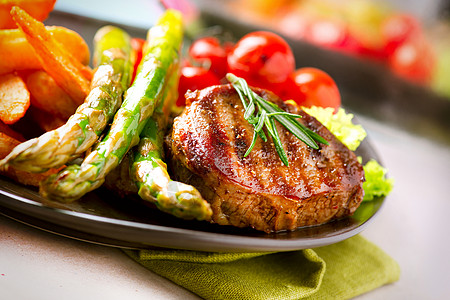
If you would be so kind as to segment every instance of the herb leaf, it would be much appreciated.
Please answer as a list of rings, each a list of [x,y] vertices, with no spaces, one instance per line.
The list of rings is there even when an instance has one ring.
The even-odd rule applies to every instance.
[[[283,147],[275,125],[274,119],[284,126],[289,131],[311,148],[318,149],[318,142],[328,145],[328,142],[322,137],[297,121],[296,118],[301,118],[301,116],[296,114],[292,114],[284,111],[275,104],[264,99],[250,89],[246,81],[242,78],[236,76],[233,74],[229,73],[225,76],[238,93],[245,110],[244,117],[254,128],[254,133],[251,144],[244,156],[245,157],[251,152],[259,135],[266,143],[267,138],[263,130],[265,127],[269,135],[271,136],[278,154],[283,163],[288,167],[288,159]]]

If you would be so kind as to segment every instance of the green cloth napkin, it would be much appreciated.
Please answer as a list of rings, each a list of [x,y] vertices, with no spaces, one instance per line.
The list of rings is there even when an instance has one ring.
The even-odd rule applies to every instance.
[[[372,290],[378,287],[398,280],[400,272],[398,264],[390,257],[375,245],[358,235],[339,243],[319,248],[286,252],[242,253],[219,253],[178,250],[157,250],[125,251],[130,256],[143,266],[206,299],[348,299]]]

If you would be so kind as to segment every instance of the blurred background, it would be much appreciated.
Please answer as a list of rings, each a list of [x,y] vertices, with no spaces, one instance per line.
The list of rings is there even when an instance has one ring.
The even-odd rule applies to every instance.
[[[324,70],[334,78],[340,89],[344,106],[357,112],[384,122],[397,125],[412,132],[425,135],[446,143],[450,142],[450,83],[450,25],[449,10],[450,6],[448,1],[402,1],[348,0],[344,1],[330,0],[288,0],[278,1],[231,0],[227,1],[197,1],[202,12],[202,18],[209,25],[222,24],[235,35],[240,35],[253,30],[266,29],[274,31],[284,36],[289,42],[294,51],[297,67],[312,66]]]
[[[415,1],[397,0],[390,1],[372,0],[283,0],[276,1],[262,0],[135,0],[114,2],[78,0],[58,0],[55,7],[56,14],[51,15],[47,23],[67,24],[72,27],[77,26],[73,18],[84,16],[76,31],[84,30],[87,16],[94,22],[116,23],[126,27],[133,35],[144,37],[146,31],[166,7],[174,7],[183,11],[189,24],[187,37],[193,39],[202,36],[215,34],[232,42],[249,32],[257,30],[270,30],[282,35],[292,47],[298,67],[317,67],[329,73],[338,85],[344,106],[353,111],[425,136],[444,143],[450,144],[450,17],[450,0]],[[90,41],[89,35],[95,33],[85,32],[86,40]]]

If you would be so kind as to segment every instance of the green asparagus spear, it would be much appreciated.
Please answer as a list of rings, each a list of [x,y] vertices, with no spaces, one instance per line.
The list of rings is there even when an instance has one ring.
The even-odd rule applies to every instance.
[[[94,40],[94,65],[97,66],[91,85],[91,90],[85,101],[69,119],[67,123],[55,130],[48,132],[37,138],[32,139],[17,146],[0,164],[3,168],[8,165],[25,171],[36,172],[43,172],[50,168],[57,168],[79,156],[83,153],[97,141],[98,137],[110,121],[121,104],[123,92],[128,88],[132,64],[131,59],[132,48],[129,35],[121,29],[111,26],[105,26],[96,33]]]
[[[146,50],[132,85],[127,91],[123,104],[116,114],[108,134],[92,151],[84,160],[81,165],[71,165],[41,183],[41,194],[46,197],[66,202],[74,201],[90,191],[99,187],[104,181],[107,174],[119,164],[126,153],[139,142],[139,136],[143,129],[148,118],[152,115],[162,96],[168,80],[176,67],[183,37],[183,30],[181,14],[173,10],[167,10],[154,26],[148,31]]]
[[[168,121],[168,117],[170,110],[177,96],[178,74],[174,74],[171,79],[168,86],[165,91],[165,95],[160,104],[153,114],[149,119],[140,136],[141,138],[139,144],[134,152],[134,161],[131,167],[131,177],[134,178],[138,187],[138,194],[144,200],[154,203],[159,210],[172,214],[177,217],[185,219],[210,220],[212,213],[209,203],[203,199],[200,193],[192,186],[184,183],[171,180],[170,176],[167,171],[167,167],[163,160],[163,140]]]

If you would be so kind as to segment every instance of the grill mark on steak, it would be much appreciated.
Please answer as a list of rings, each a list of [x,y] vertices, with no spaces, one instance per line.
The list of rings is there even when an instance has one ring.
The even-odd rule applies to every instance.
[[[315,225],[348,215],[355,211],[362,199],[363,194],[362,185],[364,178],[362,167],[357,161],[356,156],[341,143],[318,121],[301,110],[282,101],[271,93],[258,89],[253,89],[264,98],[277,104],[284,110],[301,115],[300,122],[329,141],[330,146],[319,144],[318,150],[310,148],[285,129],[281,124],[275,122],[281,140],[289,161],[289,167],[285,166],[279,158],[272,141],[268,135],[268,143],[258,138],[253,149],[245,159],[244,155],[251,143],[253,135],[253,127],[243,117],[244,109],[238,95],[231,85],[209,87],[201,91],[191,92],[187,97],[190,104],[182,114],[174,120],[170,151],[173,158],[168,163],[187,171],[175,172],[176,179],[195,185],[211,204],[213,211],[213,221],[220,224],[242,227],[249,226],[265,231],[292,230],[300,226]]]
[[[230,105],[225,102],[214,102],[213,107],[207,106],[205,108],[210,109],[209,118],[210,116],[210,122],[215,129],[214,134],[208,137],[211,141],[212,144],[217,143],[216,139],[221,139],[223,148],[219,152],[215,152],[213,158],[215,166],[226,176],[234,176],[232,170],[241,160],[238,155],[234,152],[231,145],[234,143],[234,131],[228,131],[224,124],[234,127],[236,126],[235,113],[236,109],[230,109]]]
[[[252,137],[252,126],[243,118],[244,110],[242,105],[237,105],[235,101],[229,103],[226,99],[233,99],[229,97],[224,99],[224,101],[216,101],[209,115],[211,118],[211,123],[217,124],[221,124],[219,136],[228,142],[221,153],[216,153],[216,159],[215,164],[220,166],[219,169],[228,176],[232,176],[234,181],[239,184],[244,184],[236,179],[242,176],[247,176],[244,171],[250,170],[251,176],[246,184],[254,188],[262,189],[264,178],[253,176],[258,170],[252,170],[246,166],[249,164],[249,159],[243,157],[251,143]],[[231,127],[240,131],[239,146],[236,145],[234,130],[229,130]],[[262,160],[257,159],[252,161],[253,167],[260,166],[260,170],[264,169]],[[237,173],[228,173],[224,170],[233,170]],[[243,149],[239,147],[246,147],[242,154]],[[247,124],[247,126],[242,126],[242,124]],[[221,154],[225,156],[223,158]]]
[[[296,143],[292,143],[288,142],[287,145],[289,153],[289,157],[293,157],[289,160],[294,161],[301,159],[293,154],[294,153],[295,153],[298,146]],[[311,188],[306,184],[307,180],[307,178],[305,174],[302,173],[304,172],[299,172],[297,180],[300,181],[302,186],[305,186],[305,193],[306,191],[309,195],[311,192]],[[301,164],[299,167],[303,169],[305,167],[305,163],[301,163]]]
[[[305,159],[293,154],[299,151],[295,151],[297,150],[299,146],[298,144],[299,140],[286,130],[283,131],[279,130],[279,132],[285,132],[285,134],[279,134],[282,140],[282,144],[286,147],[285,151],[287,152],[288,160],[291,165],[295,165],[302,164],[298,167],[303,167],[303,165],[300,161]],[[295,181],[297,182],[301,182],[300,186],[305,186],[305,191],[304,189],[305,194],[311,194],[311,189],[308,184],[306,184],[307,180],[306,176],[302,172],[298,172],[296,179],[291,179],[291,176],[289,172],[285,172],[280,175],[285,177],[283,178],[289,179],[289,182]],[[294,199],[298,199],[298,196],[292,195],[292,191],[288,189],[283,193],[288,197]],[[281,129],[281,125],[277,123],[277,129]],[[289,183],[287,182],[284,184],[289,185]],[[286,168],[280,169],[280,171],[285,169]]]

